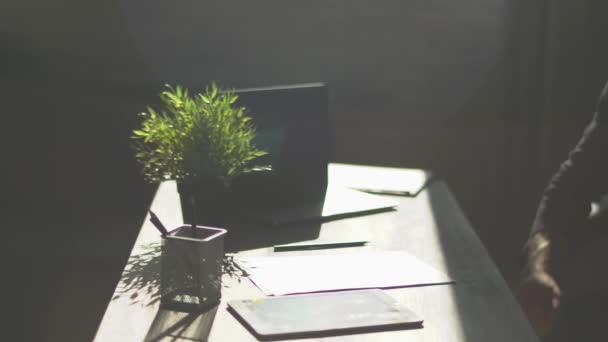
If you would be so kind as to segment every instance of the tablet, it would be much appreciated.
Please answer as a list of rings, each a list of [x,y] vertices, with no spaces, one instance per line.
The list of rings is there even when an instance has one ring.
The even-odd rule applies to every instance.
[[[409,328],[422,327],[423,320],[417,315],[397,302],[382,290],[376,289],[347,291],[261,298],[252,300],[235,300],[227,303],[230,310],[258,337],[305,337],[309,335],[329,335],[381,330],[393,328]]]

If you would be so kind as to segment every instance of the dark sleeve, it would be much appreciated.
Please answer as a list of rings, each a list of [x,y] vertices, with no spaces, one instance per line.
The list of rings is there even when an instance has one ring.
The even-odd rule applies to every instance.
[[[568,158],[561,166],[557,173],[553,176],[545,190],[538,209],[532,230],[533,233],[540,230],[559,230],[568,237],[587,220],[591,209],[591,202],[599,198],[608,191],[608,82],[600,95],[597,108],[592,120],[586,128],[581,139],[570,153]]]

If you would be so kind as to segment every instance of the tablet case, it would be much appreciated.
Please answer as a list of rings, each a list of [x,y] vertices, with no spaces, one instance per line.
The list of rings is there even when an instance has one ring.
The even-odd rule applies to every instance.
[[[251,300],[236,300],[228,302],[229,310],[258,337],[271,338],[306,337],[343,334],[361,332],[370,330],[374,331],[401,328],[411,328],[422,327],[423,320],[417,315],[397,302],[382,290],[376,289],[368,290],[345,291],[276,297],[270,297]]]

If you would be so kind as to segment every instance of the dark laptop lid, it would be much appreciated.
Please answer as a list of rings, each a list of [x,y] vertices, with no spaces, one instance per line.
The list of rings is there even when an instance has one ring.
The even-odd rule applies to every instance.
[[[274,170],[271,174],[246,175],[235,181],[232,191],[235,199],[248,208],[262,207],[291,206],[295,204],[324,198],[327,185],[327,167],[329,160],[330,147],[327,87],[321,83],[313,83],[237,90],[239,98],[237,103],[245,107],[257,129],[257,135],[254,143],[270,153],[263,160],[272,165]]]

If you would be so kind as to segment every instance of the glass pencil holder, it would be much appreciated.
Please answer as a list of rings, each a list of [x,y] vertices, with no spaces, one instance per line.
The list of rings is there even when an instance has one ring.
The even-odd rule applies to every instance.
[[[183,225],[171,231],[162,238],[161,267],[161,305],[166,308],[182,311],[194,311],[204,308],[213,306],[219,302],[221,298],[222,265],[224,253],[224,239],[226,229],[201,226]]]

